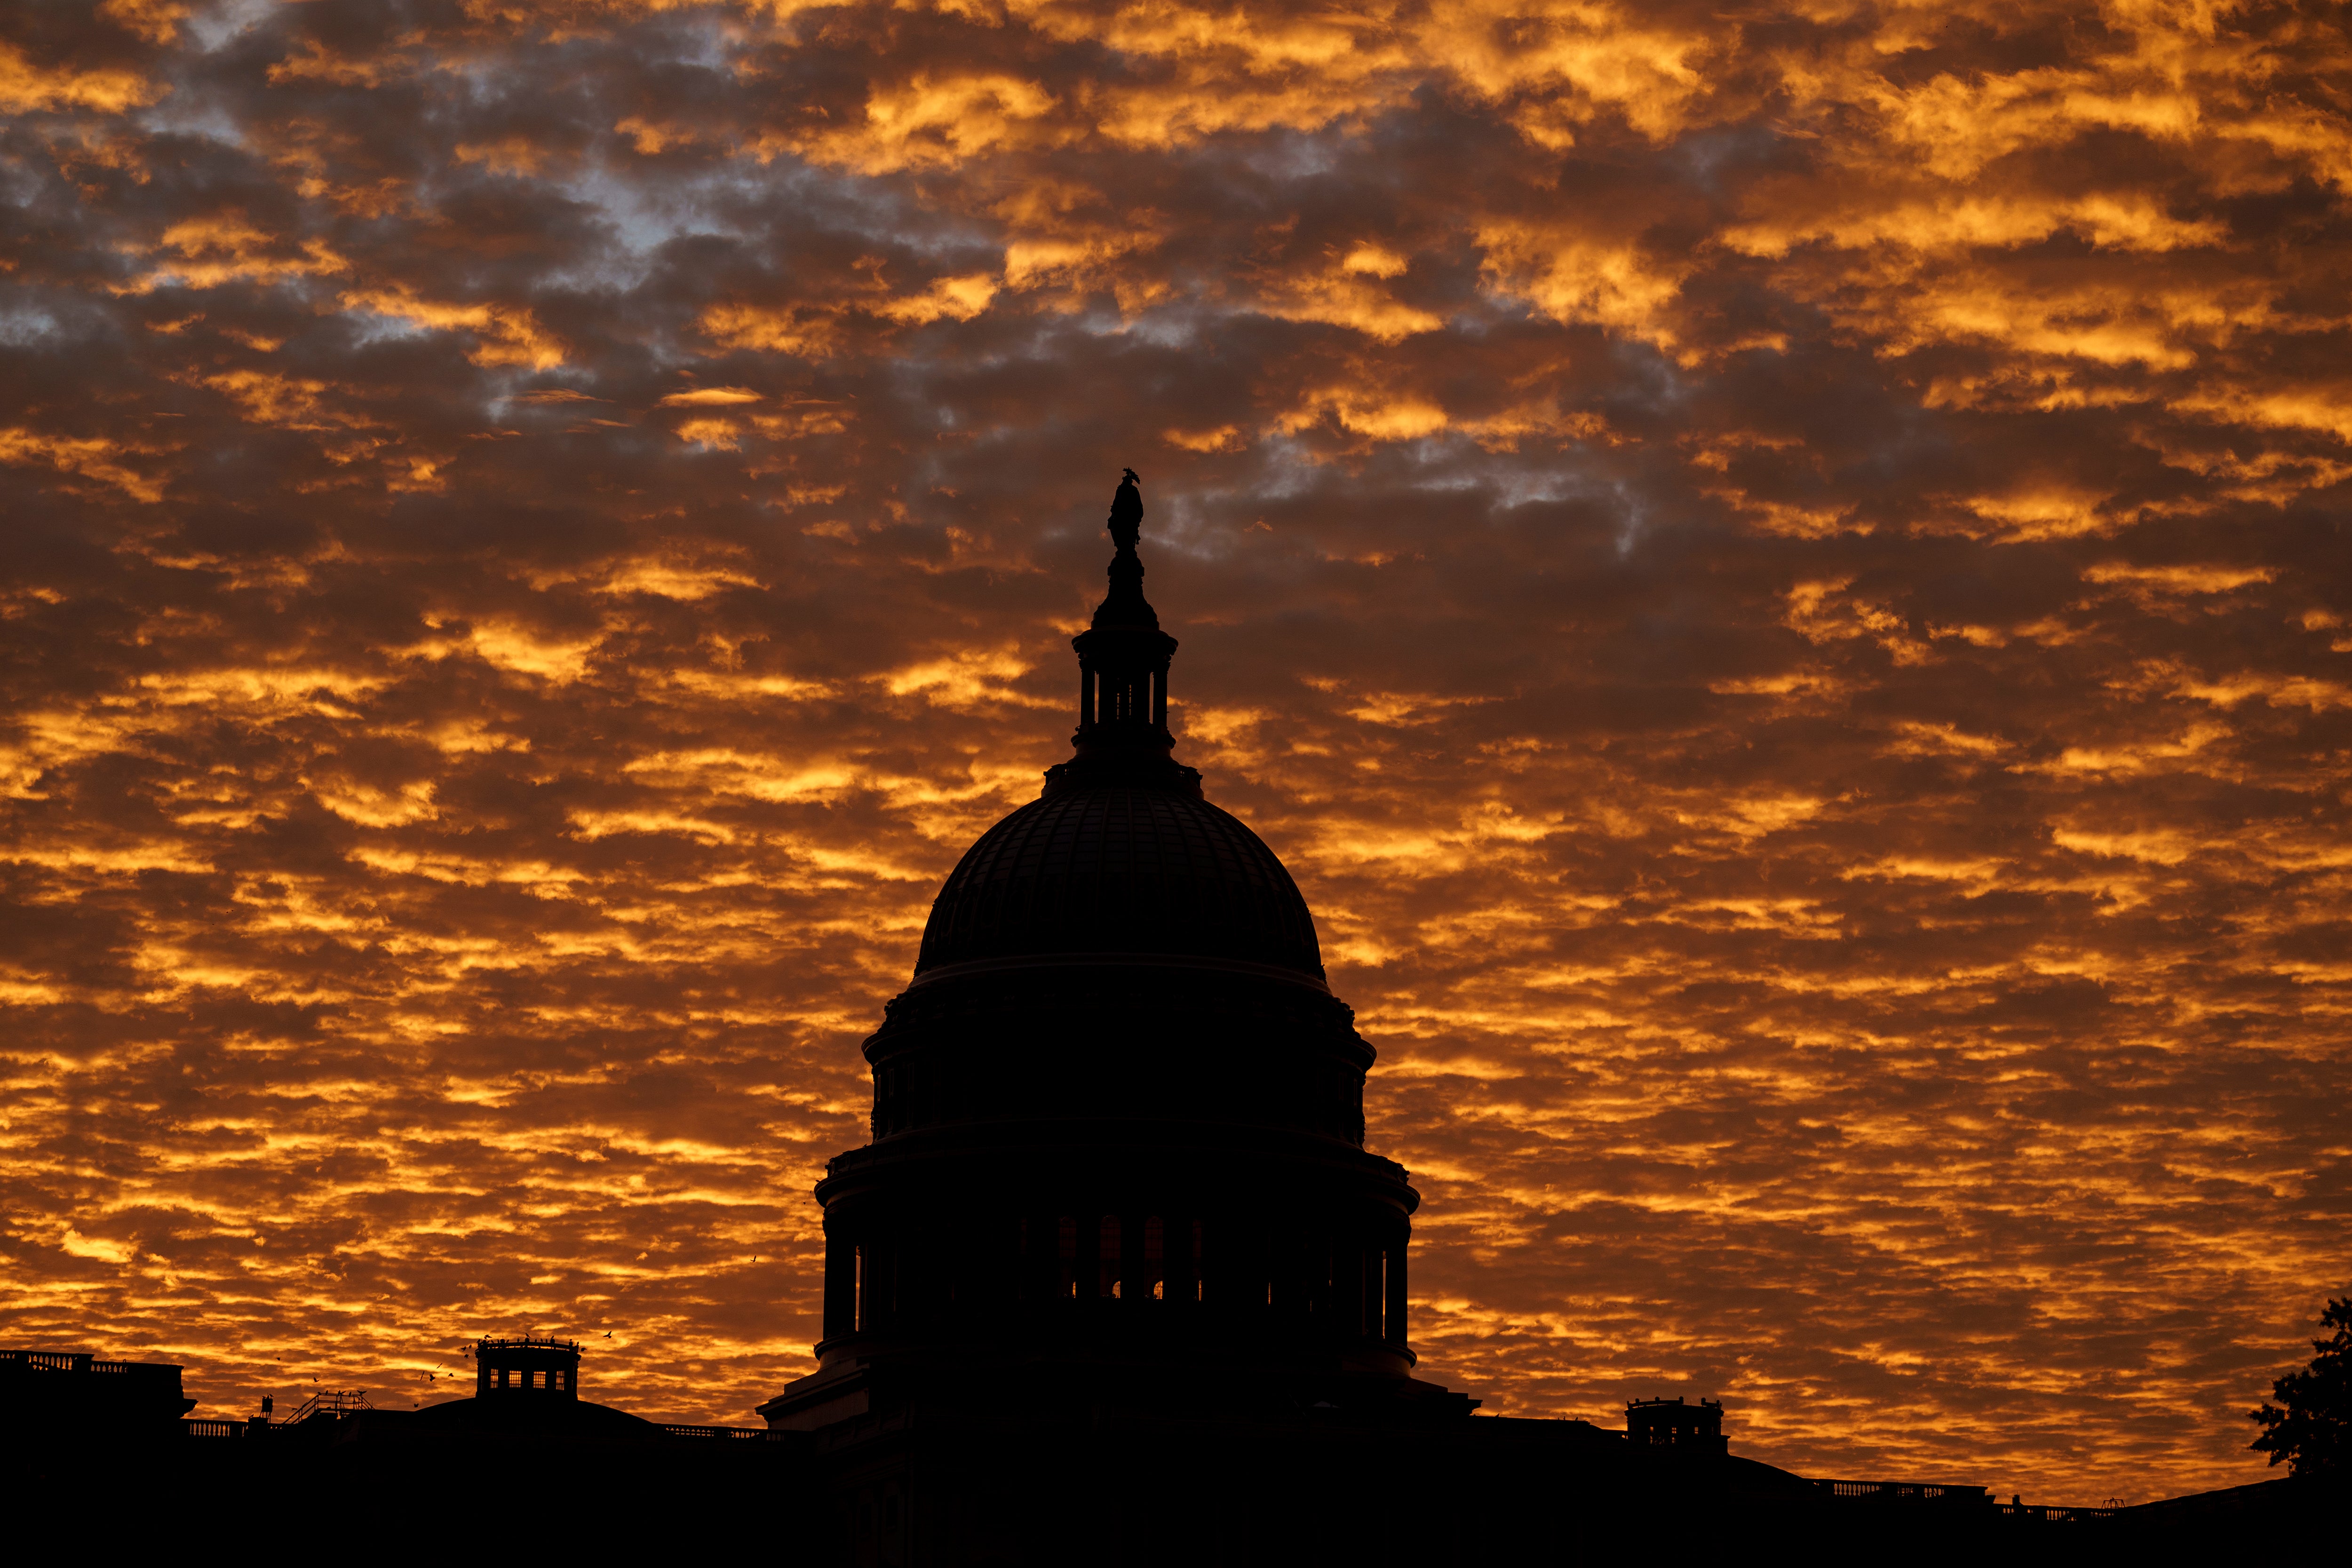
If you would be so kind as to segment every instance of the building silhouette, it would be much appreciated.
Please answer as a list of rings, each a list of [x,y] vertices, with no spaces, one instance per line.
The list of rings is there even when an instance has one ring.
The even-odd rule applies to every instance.
[[[52,1436],[173,1437],[178,1435],[182,1419],[198,1403],[183,1393],[182,1368],[173,1364],[104,1360],[89,1352],[0,1350],[0,1408],[17,1423],[39,1428]]]
[[[740,1549],[770,1561],[883,1567],[990,1563],[1464,1563],[1570,1562],[1596,1551],[1911,1549],[2162,1537],[2295,1523],[2314,1495],[2284,1481],[2125,1511],[1999,1504],[1978,1485],[1805,1479],[1728,1453],[1718,1401],[1635,1400],[1624,1426],[1477,1415],[1475,1400],[1416,1376],[1408,1289],[1414,1192],[1402,1167],[1366,1148],[1361,1091],[1376,1056],[1325,979],[1312,915],[1281,861],[1177,760],[1166,717],[1174,639],[1142,593],[1140,493],[1130,471],[1113,501],[1108,593],[1081,635],[1074,754],[966,853],[936,898],[912,977],[864,1046],[874,1085],[869,1143],[835,1157],[816,1190],[826,1237],[819,1366],[760,1404],[762,1428],[663,1425],[582,1397],[582,1346],[536,1335],[478,1341],[474,1398],[380,1411],[361,1392],[320,1390],[289,1418],[188,1419],[177,1367],[45,1352],[0,1352],[0,1436],[17,1475],[95,1518],[128,1485],[163,1543],[273,1528],[349,1542],[352,1519],[422,1512],[456,1556]]]
[[[1418,1200],[1399,1164],[1365,1150],[1361,1090],[1374,1055],[1326,982],[1311,914],[1286,868],[1246,826],[1204,798],[1200,773],[1174,760],[1167,717],[1174,638],[1160,629],[1134,544],[1141,505],[1130,479],[1113,510],[1126,523],[1093,624],[1076,638],[1080,685],[1072,758],[1047,771],[1041,795],[986,832],[963,857],[935,900],[913,975],[864,1048],[875,1084],[870,1144],[835,1158],[818,1189],[827,1242],[820,1368],[761,1407],[774,1426],[808,1430],[851,1414],[890,1407],[909,1390],[1012,1379],[1115,1384],[1122,1399],[1225,1405],[1247,1397],[1465,1414],[1473,1403],[1413,1377],[1407,1310],[1410,1218]]]

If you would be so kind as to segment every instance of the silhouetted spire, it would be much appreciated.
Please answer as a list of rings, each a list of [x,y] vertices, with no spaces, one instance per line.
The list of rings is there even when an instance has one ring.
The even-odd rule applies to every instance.
[[[1090,629],[1073,639],[1081,665],[1081,689],[1075,758],[1047,771],[1045,794],[1070,787],[1118,784],[1166,788],[1199,797],[1199,773],[1172,761],[1172,739],[1167,728],[1167,677],[1177,640],[1160,631],[1157,614],[1141,591],[1145,569],[1136,551],[1144,510],[1136,473],[1128,468],[1114,495],[1108,525],[1117,549],[1108,569],[1108,593],[1093,616]]]

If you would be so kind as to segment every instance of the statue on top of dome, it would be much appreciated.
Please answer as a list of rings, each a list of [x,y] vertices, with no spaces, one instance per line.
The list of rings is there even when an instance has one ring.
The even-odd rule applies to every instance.
[[[1118,552],[1132,552],[1138,542],[1143,510],[1138,485],[1139,477],[1131,468],[1123,469],[1123,479],[1115,494],[1108,523],[1108,530]]]

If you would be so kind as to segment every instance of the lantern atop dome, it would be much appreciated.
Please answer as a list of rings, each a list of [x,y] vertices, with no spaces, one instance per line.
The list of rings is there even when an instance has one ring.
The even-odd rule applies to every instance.
[[[1156,612],[1141,592],[1145,569],[1136,551],[1143,512],[1137,474],[1129,468],[1115,493],[1108,525],[1116,551],[1108,569],[1108,593],[1095,612],[1089,628],[1073,639],[1082,669],[1075,758],[1048,770],[1044,794],[1050,796],[1066,789],[1116,784],[1160,788],[1198,799],[1201,793],[1200,774],[1172,759],[1172,737],[1167,726],[1167,679],[1178,640],[1161,631]]]

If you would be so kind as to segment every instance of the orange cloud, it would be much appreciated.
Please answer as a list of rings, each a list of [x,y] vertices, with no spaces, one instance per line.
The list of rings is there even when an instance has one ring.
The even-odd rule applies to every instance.
[[[14,464],[41,463],[117,489],[143,503],[162,501],[165,489],[163,480],[144,475],[122,461],[123,457],[153,455],[153,448],[135,447],[103,437],[68,437],[47,435],[19,426],[0,427],[0,462]]]
[[[421,300],[401,287],[347,289],[340,298],[342,309],[369,310],[429,330],[469,331],[476,340],[468,357],[482,364],[522,364],[536,370],[548,370],[564,363],[565,347],[541,327],[530,309],[488,302],[459,304]]]
[[[103,68],[82,71],[65,67],[45,67],[36,62],[15,43],[0,39],[0,110],[14,113],[84,109],[105,114],[121,114],[157,100],[170,90],[169,85],[156,83],[131,70]]]

